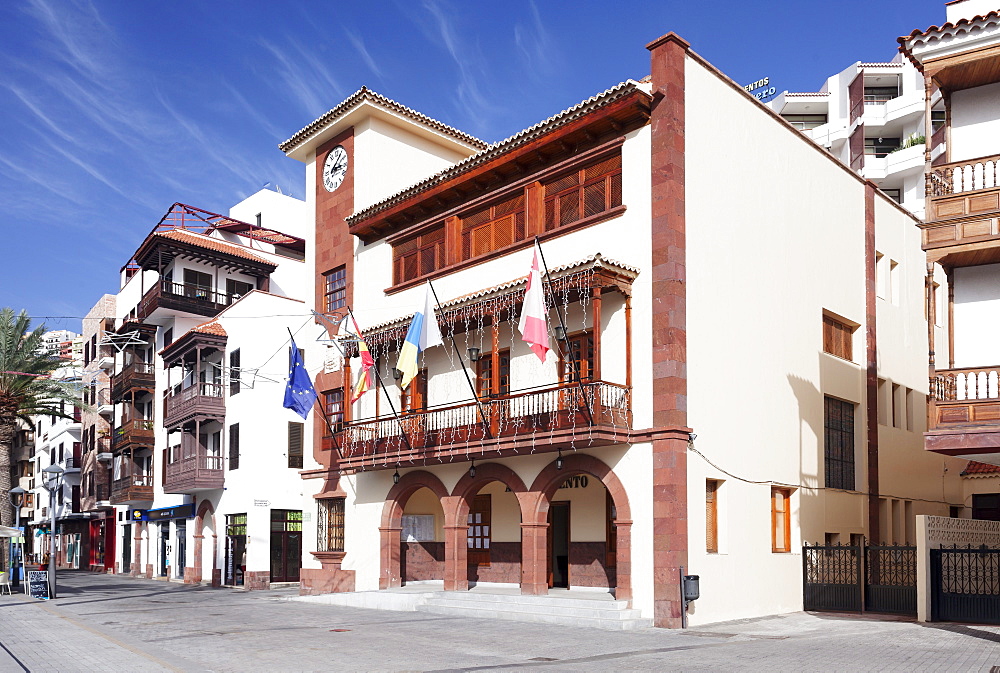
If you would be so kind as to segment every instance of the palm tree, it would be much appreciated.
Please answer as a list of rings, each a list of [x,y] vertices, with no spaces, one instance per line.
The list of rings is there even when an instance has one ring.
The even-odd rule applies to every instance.
[[[8,492],[12,486],[11,464],[13,441],[19,418],[32,426],[31,416],[41,414],[67,418],[73,417],[60,410],[60,401],[67,402],[74,406],[81,406],[78,386],[49,378],[51,374],[66,363],[39,353],[45,326],[41,324],[32,331],[30,318],[24,310],[16,315],[13,309],[3,307],[0,311],[0,525],[13,526],[15,516]],[[0,545],[0,568],[7,568],[7,545]]]

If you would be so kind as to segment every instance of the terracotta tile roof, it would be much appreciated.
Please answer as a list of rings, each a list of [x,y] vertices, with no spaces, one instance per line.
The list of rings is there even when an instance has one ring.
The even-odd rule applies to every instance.
[[[213,251],[227,254],[262,264],[274,266],[274,264],[242,247],[207,236],[190,232],[182,229],[174,229],[169,231],[152,234],[154,236],[198,246]]]
[[[213,319],[213,320],[197,326],[188,331],[188,333],[194,333],[207,334],[225,337],[229,335],[217,320]]]
[[[980,21],[1000,18],[1000,11],[994,10],[984,15],[980,15],[970,18],[964,18],[954,23],[948,22],[940,26],[934,25],[923,31],[915,30],[910,34],[906,36],[899,37],[898,41],[905,46],[905,43],[918,37],[927,36],[936,33],[946,32],[955,29],[960,29]]]
[[[460,141],[475,148],[485,148],[487,143],[471,135],[445,124],[373,91],[363,87],[326,113],[303,128],[278,146],[281,151],[288,153],[332,123],[336,118],[344,115],[364,101],[368,101]]]
[[[593,111],[606,106],[636,91],[644,91],[639,82],[627,80],[614,86],[509,137],[491,145],[454,165],[439,172],[346,218],[347,223],[351,225],[370,217],[398,203],[430,189],[480,165],[533,140],[553,130],[578,119]]]
[[[971,475],[981,475],[1000,474],[1000,466],[978,462],[979,461],[970,461],[961,474],[962,476]]]

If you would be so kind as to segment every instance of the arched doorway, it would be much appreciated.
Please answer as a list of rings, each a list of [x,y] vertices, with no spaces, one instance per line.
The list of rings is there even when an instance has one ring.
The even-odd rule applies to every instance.
[[[566,586],[599,586],[605,580],[618,599],[630,600],[632,596],[630,555],[632,523],[628,498],[621,482],[608,465],[593,456],[579,453],[564,457],[561,470],[555,461],[546,466],[534,481],[531,490],[533,498],[524,529],[524,547],[531,550],[531,565],[526,562],[522,576],[522,593],[545,594],[554,580]],[[577,526],[573,525],[574,502],[584,522]]]
[[[418,491],[424,488],[428,489],[442,505],[448,497],[448,492],[440,480],[431,473],[421,470],[417,470],[402,475],[397,483],[393,485],[386,497],[380,528],[380,568],[379,589],[385,589],[401,586],[403,579],[401,564],[401,538],[404,509],[409,499]]]
[[[508,467],[493,462],[478,465],[475,478],[467,473],[453,489],[454,510],[449,518],[449,530],[453,531],[448,548],[454,552],[446,571],[446,589],[463,590],[476,583],[520,583],[523,559],[522,546],[523,501],[528,492],[521,478]]]
[[[445,519],[442,504],[437,494],[427,487],[421,487],[411,494],[404,505],[401,523],[401,535],[400,572],[403,583],[444,579],[445,551],[444,523]]]

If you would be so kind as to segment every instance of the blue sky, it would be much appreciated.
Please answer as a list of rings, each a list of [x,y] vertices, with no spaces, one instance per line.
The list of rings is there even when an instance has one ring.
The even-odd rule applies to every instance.
[[[690,42],[692,48],[742,85],[768,75],[779,90],[809,91],[855,61],[888,61],[896,54],[896,37],[944,21],[944,0],[807,2],[551,1],[462,2],[458,0],[371,0],[367,3],[234,0],[100,3],[72,0],[10,0],[0,4],[0,171],[2,254],[0,261],[0,305],[27,309],[32,316],[83,316],[103,292],[117,292],[118,270],[173,202],[179,201],[219,213],[269,182],[303,198],[303,166],[278,152],[276,145],[363,85],[487,141],[497,141],[623,80],[649,74],[647,43],[672,29]],[[79,330],[79,320],[49,318],[48,327]]]

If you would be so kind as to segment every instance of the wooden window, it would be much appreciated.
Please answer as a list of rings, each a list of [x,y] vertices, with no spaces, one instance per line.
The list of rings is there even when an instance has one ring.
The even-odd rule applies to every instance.
[[[402,242],[393,247],[393,254],[394,284],[402,283],[431,273],[445,266],[445,229],[443,224],[431,230]]]
[[[401,392],[401,410],[411,412],[423,410],[426,406],[427,402],[427,369],[420,369],[406,389]]]
[[[772,552],[781,552],[786,553],[791,551],[791,532],[790,507],[789,502],[792,490],[784,488],[772,488],[771,495]]]
[[[288,441],[287,446],[288,468],[303,469],[303,441],[304,423],[300,422],[288,422]]]
[[[1000,521],[1000,493],[982,493],[972,495],[972,518],[981,520]]]
[[[571,336],[567,341],[568,359],[560,358],[560,379],[564,382],[579,380],[586,381],[591,379],[594,366],[594,346],[592,332],[584,332]]]
[[[525,203],[524,194],[519,194],[501,202],[461,217],[462,260],[474,258],[506,247],[527,237]]]
[[[345,511],[345,498],[325,498],[317,500],[318,515],[317,530],[317,552],[344,552]]]
[[[325,283],[324,298],[324,311],[330,312],[343,307],[346,305],[346,267],[341,266],[324,274]]]
[[[604,159],[544,184],[545,214],[545,230],[549,231],[586,218],[592,217],[622,204],[622,179],[621,154]]]
[[[493,354],[489,353],[482,356],[477,363],[477,377],[478,387],[477,392],[480,397],[487,397],[493,394],[506,395],[510,393],[510,352],[508,348],[497,353],[499,377],[494,388],[493,373]]]
[[[853,335],[855,328],[831,316],[823,315],[823,350],[827,353],[848,360],[853,360],[853,351],[852,347]]]
[[[229,426],[229,470],[235,470],[239,468],[240,448],[240,438],[239,423],[234,423]]]
[[[605,567],[610,568],[616,567],[617,555],[617,531],[615,523],[617,516],[616,506],[612,497],[609,491],[605,490],[606,496],[606,519],[607,523],[606,534],[606,542]]]
[[[708,479],[706,482],[706,551],[712,553],[718,553],[719,549],[718,540],[718,490],[720,483],[718,480]]]
[[[330,423],[326,433],[333,432],[338,432],[343,429],[344,417],[344,393],[343,388],[338,388],[323,393],[324,410],[326,414],[326,420]]]
[[[190,269],[184,269],[184,296],[192,298],[196,298],[207,299],[213,288],[211,274],[206,273]]]
[[[832,488],[855,490],[855,435],[854,426],[855,404],[827,396],[825,400],[825,414],[824,425],[825,431],[824,446],[825,468],[825,487]]]
[[[238,348],[230,352],[229,357],[229,365],[230,369],[229,376],[229,395],[233,396],[239,393],[241,388],[240,383],[240,376],[239,369],[241,365],[241,356],[240,349]]]
[[[489,494],[475,495],[468,517],[467,552],[467,565],[473,565],[490,566],[491,514],[491,498]]]
[[[229,279],[226,279],[226,294],[233,300],[237,299],[250,292],[255,288],[251,283],[249,283],[233,279]]]

